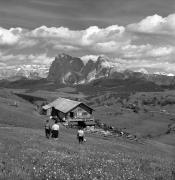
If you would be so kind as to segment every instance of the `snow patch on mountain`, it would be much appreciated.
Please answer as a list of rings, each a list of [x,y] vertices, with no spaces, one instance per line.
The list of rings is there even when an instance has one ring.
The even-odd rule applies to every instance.
[[[147,70],[143,68],[139,69],[134,71],[137,72],[139,72],[145,74],[149,74]]]
[[[156,72],[153,74],[157,75],[170,76],[170,77],[173,76],[171,77],[175,76],[175,75],[171,73],[161,72]]]
[[[85,66],[88,62],[90,60],[95,61],[93,62],[97,61],[97,60],[99,56],[100,55],[87,55],[80,57],[84,63]]]

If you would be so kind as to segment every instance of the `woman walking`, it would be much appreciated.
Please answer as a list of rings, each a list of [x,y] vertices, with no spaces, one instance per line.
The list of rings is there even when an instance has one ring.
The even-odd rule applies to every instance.
[[[52,127],[52,138],[57,139],[58,139],[59,133],[59,125],[57,120],[56,120]]]

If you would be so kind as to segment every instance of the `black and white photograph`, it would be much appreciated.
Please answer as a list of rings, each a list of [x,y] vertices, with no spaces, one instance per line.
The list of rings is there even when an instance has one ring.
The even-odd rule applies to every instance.
[[[175,180],[175,0],[0,0],[0,180]]]

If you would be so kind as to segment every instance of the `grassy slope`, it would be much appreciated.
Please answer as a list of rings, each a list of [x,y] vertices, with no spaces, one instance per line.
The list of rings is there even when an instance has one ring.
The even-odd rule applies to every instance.
[[[42,126],[43,124],[42,120],[41,122],[41,117],[34,111],[34,107],[29,104],[20,102],[18,107],[13,106],[13,104],[9,103],[8,105],[7,102],[2,103],[2,99],[0,99],[0,112],[1,110],[0,119],[0,123],[4,124],[15,125],[13,126],[31,127],[38,128]]]
[[[167,144],[163,144],[167,142],[166,137],[160,141],[152,140],[147,141],[143,144],[139,144],[135,142],[129,142],[121,138],[110,138],[96,137],[93,135],[87,136],[87,143],[82,146],[79,146],[76,139],[76,134],[75,130],[61,128],[61,132],[60,139],[57,141],[45,139],[43,130],[40,129],[43,128],[44,117],[39,115],[35,110],[33,105],[11,94],[12,93],[5,94],[6,90],[0,98],[0,126],[0,179],[48,179],[55,179],[77,179],[142,179],[173,179],[173,175],[174,171],[172,161],[174,161],[174,154],[175,148],[172,140]],[[131,119],[131,113],[126,113],[126,117],[117,122],[125,125],[129,130],[129,119],[136,124],[139,122],[134,113]],[[18,107],[13,106],[14,100],[20,103]],[[6,123],[15,126],[21,126],[19,127],[7,127]],[[136,130],[138,131],[141,127],[138,126]],[[150,131],[150,126],[145,129]],[[169,136],[167,141],[170,141]],[[162,117],[161,121],[164,122]],[[127,121],[124,124],[123,121]]]
[[[109,140],[95,137],[87,137],[87,142],[81,146],[78,143],[76,139],[76,132],[72,130],[61,128],[60,138],[57,141],[45,139],[43,130],[38,130],[14,127],[0,127],[0,136],[2,137],[0,140],[0,164],[1,162],[0,171],[0,177],[7,179],[60,179],[105,179],[142,179],[149,180],[157,178],[158,179],[172,179],[174,171],[172,161],[174,157],[172,153],[174,149],[173,147],[169,146],[164,147],[164,144],[157,144],[150,142],[143,144],[137,144],[126,142],[120,139],[113,139]]]

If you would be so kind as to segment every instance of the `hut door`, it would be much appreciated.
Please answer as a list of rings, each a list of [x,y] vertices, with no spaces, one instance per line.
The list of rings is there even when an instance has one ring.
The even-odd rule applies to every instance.
[[[51,115],[53,116],[57,116],[57,111],[53,106],[52,108]]]
[[[70,118],[74,118],[74,112],[70,112]]]

